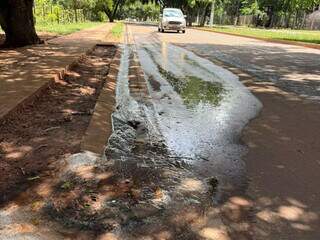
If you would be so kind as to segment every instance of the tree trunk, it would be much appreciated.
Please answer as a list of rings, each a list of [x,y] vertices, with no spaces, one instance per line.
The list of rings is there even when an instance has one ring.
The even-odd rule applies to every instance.
[[[104,11],[107,16],[108,16],[109,22],[114,22],[114,18],[113,15],[110,10],[106,9],[104,10],[106,11]]]
[[[204,11],[200,18],[200,22],[199,26],[201,27],[205,26],[206,18],[205,9]]]
[[[236,26],[238,25],[239,16],[237,14],[234,19],[233,25]]]
[[[241,1],[237,0],[236,5],[235,13],[234,14],[233,25],[236,26],[239,24],[240,12],[241,5]]]
[[[266,28],[272,28],[273,24],[274,16],[274,10],[273,6],[269,6],[267,10],[267,13],[268,19],[265,25]]]
[[[315,16],[314,16],[311,21],[311,23],[310,30],[314,30]]]
[[[32,44],[37,44],[41,42],[39,38],[36,33],[34,25],[33,10],[33,0],[11,0],[1,5],[0,14],[0,24],[5,33],[6,37],[4,45],[10,47],[19,47]]]
[[[298,27],[298,20],[299,16],[298,9],[295,13],[293,25],[293,29],[297,29]]]
[[[74,8],[75,21],[77,24],[78,21],[78,17],[77,10],[78,9]]]
[[[289,28],[290,27],[291,13],[290,11],[289,14],[288,12],[286,17],[285,24],[285,28]]]
[[[114,4],[113,9],[110,9],[107,7],[104,8],[104,12],[105,12],[109,19],[109,22],[114,22],[114,20],[116,17],[117,12],[120,5],[124,3],[124,0],[117,0]]]
[[[210,27],[213,27],[214,20],[215,8],[215,0],[212,1],[210,16],[210,22],[209,23]]]
[[[223,23],[223,13],[221,13],[219,19],[219,24],[222,25]]]
[[[198,9],[197,12],[196,24],[199,26],[200,24],[200,9]]]
[[[303,14],[303,19],[300,26],[300,29],[304,29],[305,27],[306,20],[307,14],[305,10]]]
[[[200,18],[200,27],[201,27],[205,26],[207,13],[209,4],[206,4],[203,9],[203,11]]]

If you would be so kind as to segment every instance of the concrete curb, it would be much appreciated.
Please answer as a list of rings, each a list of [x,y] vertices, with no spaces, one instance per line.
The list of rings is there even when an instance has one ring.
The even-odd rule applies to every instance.
[[[106,42],[106,34],[110,33],[111,25],[98,26],[100,27],[91,28],[76,32],[68,35],[55,38],[50,40],[45,44],[17,48],[17,55],[8,58],[20,61],[25,61],[27,56],[36,56],[40,58],[33,62],[27,63],[30,68],[24,68],[24,62],[18,62],[18,69],[13,68],[13,70],[0,76],[2,82],[11,82],[23,79],[16,87],[16,92],[13,85],[4,85],[4,89],[9,88],[7,96],[5,91],[1,92],[3,101],[0,107],[0,124],[6,124],[13,118],[21,114],[27,106],[31,106],[36,103],[40,96],[46,93],[55,83],[60,81],[68,70],[75,64],[83,59],[86,55],[92,51],[96,44]],[[7,58],[3,55],[0,61],[5,62]],[[8,63],[3,66],[7,68],[11,65]],[[22,67],[20,72],[15,74],[20,68],[20,63]],[[96,34],[94,33],[95,29],[98,29]],[[6,55],[6,51],[0,52]],[[43,53],[48,54],[48,57],[42,54]],[[36,66],[35,63],[41,63]],[[77,34],[81,36],[76,37]]]
[[[115,55],[110,64],[108,75],[106,77],[105,83],[101,90],[100,94],[97,100],[91,120],[83,138],[80,146],[81,152],[87,151],[92,152],[101,156],[105,149],[106,144],[113,131],[112,124],[112,113],[114,112],[116,103],[116,85],[119,69],[121,57],[122,52],[120,47],[117,48]],[[112,44],[108,44],[112,46],[117,46]]]
[[[203,31],[216,33],[228,35],[233,36],[242,37],[252,39],[259,40],[272,43],[286,44],[289,45],[298,46],[316,49],[320,49],[320,44],[305,43],[303,42],[295,41],[281,40],[269,39],[251,36],[247,36],[239,34],[233,33],[229,33],[221,32],[210,29],[201,28],[197,27],[192,27],[192,29]]]
[[[41,96],[57,82],[63,80],[67,72],[80,61],[82,61],[86,56],[87,55],[93,51],[96,45],[95,45],[91,47],[84,53],[78,55],[80,56],[76,59],[76,60],[69,64],[62,70],[54,74],[52,78],[45,83],[32,94],[26,97],[21,101],[13,108],[8,111],[1,116],[0,117],[0,125],[6,124],[6,123],[10,121],[11,118],[13,118],[23,112],[24,108],[29,105],[33,105],[38,99]]]

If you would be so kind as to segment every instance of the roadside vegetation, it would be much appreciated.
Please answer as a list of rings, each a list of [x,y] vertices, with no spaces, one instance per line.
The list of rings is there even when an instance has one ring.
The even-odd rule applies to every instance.
[[[94,27],[102,24],[102,22],[77,22],[72,23],[63,23],[65,24],[57,23],[47,24],[39,23],[41,24],[36,24],[36,28],[37,32],[47,32],[54,33],[59,35],[63,35],[72,33],[78,31],[88,28]]]
[[[155,2],[157,1],[141,1],[136,0],[132,1],[127,1],[127,2],[124,6],[119,12],[119,17],[123,19],[135,20],[140,21],[150,21],[150,22],[154,21],[158,21],[159,17],[160,9],[161,11],[160,5]]]
[[[296,41],[310,43],[320,44],[320,31],[299,30],[285,29],[268,29],[248,27],[222,26],[215,26],[211,28],[207,27],[206,26],[205,30],[211,30],[216,32],[229,33],[236,34],[244,36],[254,37],[266,39],[279,40]]]
[[[122,22],[118,22],[111,30],[111,32],[112,36],[119,39],[122,35],[123,34],[124,24]]]
[[[319,9],[320,5],[320,0],[173,0],[175,1],[165,0],[166,5],[169,5],[182,8],[188,16],[188,21],[190,26],[194,22],[200,26],[204,26],[208,24],[231,25],[240,25],[244,24],[269,28],[283,28],[302,29],[308,27],[313,29],[317,29],[317,19],[308,19],[308,15]]]
[[[148,21],[154,22],[158,20],[162,8],[167,7],[176,7],[181,9],[187,16],[188,25],[207,26],[222,25],[246,26],[271,29],[276,28],[320,30],[320,0],[156,0],[35,0],[27,1],[23,0],[19,0],[13,1],[5,0],[0,2],[0,25],[5,33],[5,40],[4,45],[14,47],[40,43],[41,42],[35,30],[53,32],[60,34],[66,34],[92,26],[90,22],[102,22],[119,20]],[[293,32],[273,31],[275,32],[246,29],[219,28],[220,31],[235,31],[239,33],[254,36],[318,43],[317,33],[313,34],[304,32]]]
[[[187,15],[188,26],[206,27],[206,30],[211,30],[226,33],[230,33],[248,36],[268,39],[297,41],[320,44],[320,31],[315,31],[320,29],[320,0],[176,0],[172,1],[168,0],[163,0],[166,5],[182,8]]]

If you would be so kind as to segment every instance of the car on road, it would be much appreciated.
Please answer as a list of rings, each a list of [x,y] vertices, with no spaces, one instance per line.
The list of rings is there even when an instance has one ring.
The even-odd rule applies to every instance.
[[[164,32],[167,30],[171,30],[179,32],[185,33],[186,29],[186,21],[185,17],[186,17],[180,9],[174,8],[164,8],[163,12],[164,13],[160,14],[160,19],[158,29],[159,32]]]

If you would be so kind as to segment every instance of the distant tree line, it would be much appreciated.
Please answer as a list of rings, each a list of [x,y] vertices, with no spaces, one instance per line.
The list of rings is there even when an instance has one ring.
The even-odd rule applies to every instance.
[[[6,35],[5,45],[10,46],[21,46],[31,44],[39,43],[40,39],[37,36],[34,25],[37,21],[47,23],[55,22],[59,23],[63,23],[85,21],[103,21],[108,20],[112,23],[115,19],[134,18],[140,20],[156,20],[162,8],[167,7],[174,7],[181,8],[187,16],[187,20],[189,25],[195,22],[202,26],[209,22],[214,23],[239,25],[241,15],[251,16],[251,24],[257,26],[261,26],[269,28],[273,27],[302,28],[305,23],[307,15],[320,7],[320,0],[0,0],[0,25]]]
[[[33,12],[37,22],[46,23],[50,24],[51,22],[64,23],[90,21],[104,21],[108,20],[112,21],[116,18],[118,19],[133,18],[139,20],[146,20],[148,19],[153,20],[158,19],[160,11],[160,6],[157,1],[121,0],[110,1],[106,0],[34,0]]]
[[[53,22],[62,23],[66,23],[84,21],[101,21],[108,20],[112,22],[117,18],[125,15],[122,9],[129,4],[133,4],[137,1],[127,0],[0,0],[0,25],[5,33],[6,37],[4,45],[16,47],[31,44],[36,44],[41,42],[36,33],[35,26],[36,21],[49,24]],[[150,1],[141,1],[145,6]],[[144,8],[144,10],[149,12],[149,7]]]
[[[240,16],[243,15],[248,15],[252,16],[252,25],[270,28],[274,27],[295,28],[302,28],[305,23],[307,15],[320,8],[320,0],[159,0],[165,6],[180,7],[188,16],[188,21],[190,25],[193,22],[197,22],[198,24],[203,26],[209,20],[210,16],[217,23],[222,24],[224,23],[238,25]]]
[[[160,5],[156,2],[158,1],[141,1],[135,0],[133,1],[127,1],[125,5],[120,10],[118,14],[119,18],[122,19],[134,19],[138,21],[145,21],[149,20],[151,21],[155,21],[159,19],[160,9]]]

